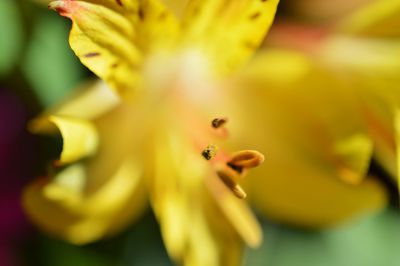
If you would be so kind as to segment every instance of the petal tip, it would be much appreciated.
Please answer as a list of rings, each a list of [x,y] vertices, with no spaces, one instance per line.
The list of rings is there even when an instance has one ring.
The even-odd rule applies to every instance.
[[[69,0],[55,0],[57,1],[53,1],[48,4],[48,8],[57,12],[62,16],[67,16],[68,13],[71,13],[72,8],[77,4],[73,4],[75,3]]]
[[[63,1],[53,1],[48,4],[48,8],[50,9],[58,12],[65,11],[64,6],[65,8],[65,5]]]

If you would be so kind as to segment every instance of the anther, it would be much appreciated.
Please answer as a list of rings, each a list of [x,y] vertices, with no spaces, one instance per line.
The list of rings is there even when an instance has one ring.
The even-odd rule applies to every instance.
[[[227,121],[228,123],[228,118],[216,118],[214,119],[213,119],[211,123],[212,127],[217,129],[218,128],[219,128],[225,124]]]
[[[232,191],[235,195],[236,196],[241,199],[243,199],[247,197],[247,195],[240,185],[236,184],[235,187],[231,188]]]
[[[218,147],[214,145],[211,144],[209,145],[202,151],[202,155],[206,160],[210,160],[214,157],[216,156],[218,149]]]
[[[217,168],[216,172],[218,176],[221,180],[237,197],[242,199],[246,197],[246,193],[244,191],[237,182],[238,182],[240,178],[240,174],[238,173],[234,170],[224,165],[224,166]]]
[[[231,159],[229,160],[227,164],[232,168],[236,170],[236,169],[247,168],[253,168],[258,166],[263,163],[264,159],[264,155],[257,151],[253,150],[243,150],[245,151],[240,151],[232,155]]]

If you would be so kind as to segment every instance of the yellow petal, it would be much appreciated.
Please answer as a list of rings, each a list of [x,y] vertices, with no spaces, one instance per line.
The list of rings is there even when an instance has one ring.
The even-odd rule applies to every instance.
[[[87,177],[85,167],[81,164],[69,166],[52,179],[38,180],[27,187],[23,194],[23,205],[32,220],[45,231],[76,244],[88,243],[109,235],[122,229],[130,222],[138,217],[141,213],[145,204],[145,195],[140,170],[133,160],[127,159],[118,169],[104,186],[95,193],[89,195],[84,193],[83,187]]]
[[[205,265],[216,266],[220,265],[235,266],[240,264],[242,241],[225,214],[216,203],[214,197],[210,195],[205,183],[207,172],[207,163],[198,153],[191,150],[186,138],[174,132],[167,130],[159,130],[161,134],[157,134],[155,160],[155,173],[149,185],[152,189],[150,196],[154,211],[160,224],[162,236],[168,252],[173,259],[183,265],[196,266]],[[242,226],[247,228],[247,220]],[[169,132],[166,137],[162,132]],[[243,223],[242,217],[238,217]]]
[[[356,11],[344,20],[340,25],[340,29],[346,33],[368,35],[400,37],[400,0],[387,0],[385,1],[375,1]]]
[[[145,156],[143,153],[148,142],[144,141],[148,133],[149,125],[146,123],[148,111],[142,109],[139,105],[133,106],[129,104],[122,103],[110,111],[93,121],[98,131],[100,145],[96,155],[87,160],[87,166],[88,176],[87,185],[85,188],[87,193],[94,192],[100,187],[107,182],[121,162],[128,156],[135,154],[144,160]]]
[[[109,111],[119,104],[121,100],[103,81],[99,80],[85,82],[76,88],[71,96],[66,98],[62,102],[51,108],[44,114],[57,115],[67,117],[72,117],[84,119],[94,119]]]
[[[62,15],[70,18],[73,22],[70,38],[71,47],[82,62],[85,65],[114,89],[121,93],[130,93],[137,88],[139,77],[144,55],[160,46],[166,46],[174,40],[178,28],[173,15],[155,0],[144,1],[108,0],[95,2],[89,1],[58,0],[51,3],[50,7],[56,10]]]
[[[72,94],[60,103],[49,109],[31,122],[29,126],[33,131],[39,130],[39,128],[45,127],[48,122],[48,117],[53,115],[65,117],[80,118],[78,119],[91,120],[100,117],[117,106],[121,101],[119,97],[101,80],[96,80],[94,81],[90,81],[84,82],[76,88]]]
[[[177,18],[181,18],[187,5],[190,0],[161,0],[162,3],[170,10],[174,13]]]
[[[59,129],[63,138],[63,147],[62,152],[60,156],[60,163],[65,164],[70,163],[82,158],[82,155],[88,156],[94,154],[97,148],[98,144],[98,139],[96,130],[94,126],[88,121],[69,118],[58,117],[56,116],[52,116],[48,119],[53,122]]]
[[[149,0],[145,1],[142,1],[139,10],[139,21],[137,25],[138,35],[138,43],[146,55],[151,55],[158,52],[165,52],[165,50],[174,50],[176,43],[180,34],[180,25],[174,14],[157,0]]]
[[[30,126],[31,131],[35,133],[39,133],[52,134],[56,133],[56,128],[60,131],[63,141],[62,151],[59,160],[56,162],[61,165],[67,164],[78,160],[85,157],[93,155],[97,151],[98,143],[98,135],[95,126],[89,121],[83,119],[68,117],[57,116],[53,115],[46,118],[42,118],[37,121],[34,121]]]
[[[211,192],[215,198],[219,207],[228,220],[248,246],[253,247],[257,247],[261,244],[262,240],[262,230],[257,220],[252,212],[246,202],[238,198],[232,194],[232,192],[227,190],[225,185],[221,183],[219,179],[213,176],[207,180],[209,181],[208,187]]]
[[[359,108],[358,95],[349,85],[340,81],[319,67],[312,59],[294,52],[272,50],[255,60],[255,66],[250,66],[245,74],[246,78],[242,83],[236,82],[237,90],[231,90],[240,101],[238,105],[235,118],[240,119],[241,126],[240,132],[232,132],[232,136],[238,134],[246,137],[245,143],[252,143],[255,149],[267,154],[265,162],[252,176],[245,180],[248,184],[247,190],[249,197],[264,214],[279,221],[309,227],[318,227],[330,225],[348,220],[368,212],[374,212],[387,204],[387,193],[383,185],[376,180],[365,176],[366,165],[371,157],[371,141],[368,137],[368,131]],[[342,169],[351,169],[352,180],[361,180],[357,186],[342,180],[348,178],[349,172]],[[285,72],[289,68],[300,68],[296,71]],[[265,60],[263,64],[257,60]],[[288,79],[284,77],[289,72]]]
[[[134,72],[141,60],[141,54],[138,48],[133,42],[136,32],[128,16],[133,14],[135,6],[130,6],[120,5],[123,1],[107,1],[95,3],[88,1],[79,1],[64,0],[60,1],[55,1],[50,4],[51,8],[57,10],[62,15],[68,17],[74,22],[70,34],[70,43],[73,50],[84,64],[97,75],[104,80],[114,89],[121,91],[129,89],[132,90],[137,80],[137,73]],[[127,12],[127,16],[122,12]]]
[[[272,23],[279,0],[270,0],[266,1],[254,0],[232,0],[228,1],[214,0],[192,0],[188,4],[183,16],[183,37],[184,41],[188,42],[204,50],[214,64],[217,73],[225,73],[236,69],[247,60],[258,47]]]
[[[375,143],[375,157],[379,162],[394,179],[397,175],[396,162],[396,149],[393,124],[394,114],[394,107],[400,105],[400,94],[398,91],[398,85],[400,81],[400,63],[396,58],[400,56],[400,43],[397,39],[383,38],[353,38],[341,36],[334,36],[325,42],[320,54],[320,59],[324,67],[329,69],[337,78],[343,80],[352,86],[352,90],[357,91],[362,105],[362,114],[368,126],[369,132]]]

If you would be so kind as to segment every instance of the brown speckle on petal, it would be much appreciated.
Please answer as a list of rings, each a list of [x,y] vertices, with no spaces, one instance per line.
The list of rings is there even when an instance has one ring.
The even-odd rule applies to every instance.
[[[121,6],[123,6],[122,0],[116,0],[117,4]]]
[[[253,14],[249,17],[251,19],[249,20],[254,20],[258,18],[261,14],[260,12],[257,12]]]
[[[98,56],[101,54],[98,52],[91,52],[86,54],[85,53],[84,57],[89,58]]]
[[[138,13],[138,15],[139,19],[143,21],[145,17],[144,12],[142,8],[139,8]]]

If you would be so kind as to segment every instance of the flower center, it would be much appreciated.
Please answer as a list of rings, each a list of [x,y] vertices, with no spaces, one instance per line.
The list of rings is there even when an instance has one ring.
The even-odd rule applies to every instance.
[[[264,161],[264,157],[261,153],[251,150],[238,151],[230,155],[210,142],[229,138],[229,133],[226,127],[229,118],[223,117],[215,118],[206,123],[207,119],[224,109],[229,97],[222,87],[209,73],[209,65],[205,57],[194,51],[188,51],[174,56],[168,55],[158,55],[149,60],[144,73],[152,92],[149,96],[156,100],[156,108],[161,115],[168,120],[168,124],[178,126],[188,138],[195,152],[208,161],[213,173],[239,198],[245,198],[246,194],[238,183],[247,173],[249,169],[256,167]]]
[[[201,153],[204,158],[209,161],[215,159],[212,165],[216,174],[223,182],[237,197],[242,199],[246,197],[246,193],[238,183],[247,173],[249,169],[259,166],[264,160],[264,155],[257,151],[251,150],[245,150],[236,152],[230,156],[223,155],[218,157],[217,155],[218,149],[217,145],[209,144]],[[226,118],[214,118],[211,123],[212,128],[216,130],[222,136],[227,136],[228,134],[227,129],[222,126],[229,120]]]

